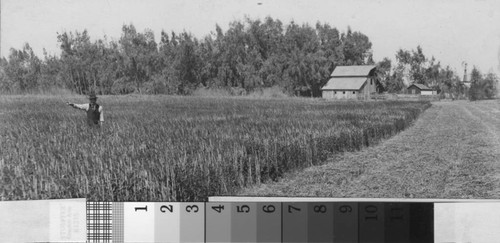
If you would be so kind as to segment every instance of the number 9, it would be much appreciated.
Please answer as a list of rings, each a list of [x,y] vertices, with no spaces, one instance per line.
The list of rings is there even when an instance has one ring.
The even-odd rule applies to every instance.
[[[271,213],[275,211],[275,207],[272,205],[265,205],[267,206],[263,206],[263,208],[262,208],[264,212],[269,213]]]
[[[344,205],[339,207],[339,211],[342,213],[352,212],[352,207],[347,205]]]

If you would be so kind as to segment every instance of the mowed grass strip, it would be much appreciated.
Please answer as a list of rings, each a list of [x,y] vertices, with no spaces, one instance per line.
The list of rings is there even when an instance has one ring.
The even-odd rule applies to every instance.
[[[330,157],[345,151],[356,151],[390,137],[411,125],[421,112],[431,106],[429,102],[334,102],[317,99],[260,99],[151,96],[101,96],[98,101],[104,108],[105,122],[101,129],[87,128],[84,112],[65,106],[64,101],[87,102],[86,97],[30,96],[5,96],[0,98],[2,118],[0,129],[0,200],[86,197],[90,200],[128,201],[196,201],[205,200],[207,196],[231,194],[245,187],[279,179],[284,173],[323,163]]]
[[[241,191],[241,195],[348,197],[393,198],[500,198],[500,100],[475,102],[462,101],[450,102],[437,102],[420,117],[414,126],[380,144],[361,151],[345,153],[334,156],[323,165],[308,168],[303,171],[287,174],[280,182],[266,184]]]

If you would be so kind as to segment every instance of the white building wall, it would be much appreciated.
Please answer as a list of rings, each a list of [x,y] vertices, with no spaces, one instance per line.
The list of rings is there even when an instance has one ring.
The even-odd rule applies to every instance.
[[[334,92],[330,90],[325,90],[323,91],[322,92],[322,98],[328,99],[332,99],[336,97],[334,97]]]
[[[322,92],[322,97],[326,99],[358,99],[358,97],[360,94],[360,92],[359,91],[347,90],[339,90],[335,91],[331,90],[325,90],[323,91]]]

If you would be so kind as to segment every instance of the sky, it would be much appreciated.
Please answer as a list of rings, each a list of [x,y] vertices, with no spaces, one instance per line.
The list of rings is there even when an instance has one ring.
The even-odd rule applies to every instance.
[[[367,35],[372,43],[372,48],[375,61],[380,61],[386,56],[394,61],[396,52],[400,49],[411,50],[420,45],[427,57],[434,56],[444,66],[448,65],[463,76],[463,62],[468,63],[469,68],[476,65],[482,73],[493,72],[500,76],[500,1],[492,0],[357,0],[191,0],[182,1],[161,0],[1,0],[1,56],[7,56],[11,48],[21,49],[26,41],[41,58],[44,48],[51,54],[60,54],[56,33],[87,30],[93,40],[99,39],[118,40],[121,34],[121,27],[125,24],[132,24],[141,32],[147,28],[153,30],[158,41],[162,30],[179,32],[185,30],[197,37],[201,38],[215,31],[215,25],[219,24],[223,30],[227,30],[231,21],[242,20],[246,17],[253,19],[263,19],[268,16],[288,24],[292,20],[299,24],[307,23],[313,26],[318,22],[327,23],[345,33],[349,25],[353,31],[359,31]]]

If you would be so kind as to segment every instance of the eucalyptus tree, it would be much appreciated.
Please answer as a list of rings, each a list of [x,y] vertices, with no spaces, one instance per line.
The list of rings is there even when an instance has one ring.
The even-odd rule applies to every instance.
[[[10,92],[31,92],[37,90],[40,77],[41,67],[41,60],[37,57],[28,43],[26,43],[21,50],[17,50],[13,48],[11,48],[7,63],[4,67],[5,74],[9,77],[4,81],[9,81],[12,86],[8,88]]]
[[[119,43],[120,52],[122,56],[121,61],[121,65],[122,77],[126,83],[133,83],[135,86],[135,91],[139,93],[143,93],[143,87],[146,82],[150,81],[157,70],[159,64],[157,44],[154,39],[154,34],[151,30],[147,29],[143,33],[137,32],[134,26],[131,24],[122,26],[122,35],[118,43]]]

